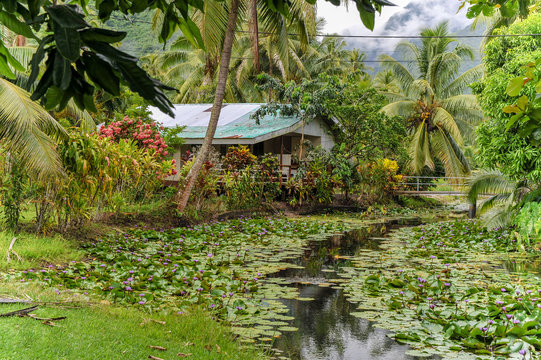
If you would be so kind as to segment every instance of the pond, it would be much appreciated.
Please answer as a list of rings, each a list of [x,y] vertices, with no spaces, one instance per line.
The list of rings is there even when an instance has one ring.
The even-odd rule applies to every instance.
[[[292,324],[298,331],[285,333],[274,342],[274,347],[277,353],[291,359],[330,360],[343,360],[364,359],[385,360],[418,359],[406,354],[410,346],[401,345],[387,336],[389,331],[380,328],[373,322],[350,315],[356,311],[357,305],[349,302],[343,290],[334,286],[329,280],[337,279],[340,267],[351,265],[350,258],[365,249],[378,250],[380,242],[389,231],[398,227],[410,225],[417,225],[422,221],[418,218],[408,218],[384,223],[374,223],[369,226],[349,231],[343,234],[329,236],[327,240],[311,242],[302,257],[294,262],[303,268],[292,268],[281,271],[276,276],[291,282],[291,286],[298,288],[300,299],[314,299],[310,301],[301,301],[294,299],[282,300],[289,310],[288,314],[294,317]]]
[[[349,219],[345,216],[327,221],[278,217],[241,219],[170,230],[140,229],[100,239],[88,246],[91,260],[25,271],[10,276],[17,281],[54,287],[58,294],[71,294],[90,299],[97,297],[143,310],[175,312],[181,316],[195,306],[204,309],[217,319],[231,323],[231,329],[244,342],[273,346],[279,357],[299,359],[414,359],[418,357],[458,359],[529,359],[541,349],[541,290],[536,253],[519,250],[512,232],[507,229],[486,230],[479,222],[461,220],[435,223],[439,219],[415,217],[384,221]],[[435,224],[412,227],[429,221]]]

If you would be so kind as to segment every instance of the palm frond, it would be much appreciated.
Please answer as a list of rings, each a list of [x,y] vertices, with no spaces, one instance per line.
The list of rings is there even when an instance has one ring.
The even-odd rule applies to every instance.
[[[4,79],[0,79],[0,99],[3,104],[0,108],[0,136],[8,151],[14,151],[30,172],[35,172],[39,177],[63,173],[59,157],[55,150],[55,141],[68,137],[65,129],[38,104],[30,99],[30,94],[12,83]]]
[[[426,165],[431,169],[434,169],[434,163],[432,158],[430,142],[427,126],[426,122],[424,120],[417,128],[414,134],[408,150],[411,159],[409,165],[410,169],[414,171],[418,175]]]
[[[452,115],[448,113],[445,109],[441,107],[437,107],[434,111],[432,122],[435,125],[443,129],[452,136],[457,143],[461,145],[463,144],[461,133]]]
[[[79,126],[80,130],[84,133],[88,133],[95,132],[97,124],[94,119],[91,115],[87,110],[81,110],[75,103],[73,99],[70,99],[64,111],[68,112],[73,118],[79,122]]]
[[[381,55],[378,60],[382,61],[382,66],[384,69],[392,71],[397,81],[406,94],[408,92],[409,88],[414,81],[415,80],[413,76],[407,68],[395,59],[388,55]]]
[[[432,147],[445,168],[446,175],[449,176],[461,177],[470,173],[470,169],[467,160],[462,151],[451,134],[447,132],[444,128],[438,126],[438,131],[431,133],[431,139]]]
[[[479,196],[483,194],[494,194],[499,195],[504,194],[508,197],[514,191],[515,185],[500,172],[498,171],[483,171],[483,172],[476,174],[469,183],[469,188],[467,196],[469,201],[472,203],[476,202]]]
[[[400,116],[408,118],[415,110],[418,104],[414,101],[408,99],[406,100],[402,100],[398,101],[388,104],[381,109],[381,111],[391,117],[394,116]]]
[[[463,93],[469,86],[473,82],[479,79],[483,75],[484,69],[484,65],[480,64],[468,70],[456,78],[450,83],[446,87],[442,92],[442,98],[445,98],[458,95]]]

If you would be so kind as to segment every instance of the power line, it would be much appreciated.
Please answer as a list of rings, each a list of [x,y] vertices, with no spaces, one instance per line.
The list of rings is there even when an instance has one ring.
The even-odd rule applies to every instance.
[[[536,37],[541,36],[541,33],[530,33],[526,34],[500,34],[478,35],[445,35],[433,36],[411,35],[358,35],[336,34],[316,34],[315,37],[338,38],[348,38],[371,39],[442,39],[447,38],[451,39],[464,38],[495,38],[518,37],[525,37],[529,36]],[[134,23],[135,22],[150,24],[153,22],[144,20],[134,19],[111,16],[112,19],[118,20],[122,20]],[[272,35],[276,35],[276,33],[268,32],[258,32],[258,35],[264,35],[268,36]],[[251,34],[254,32],[243,30],[238,30],[237,33],[244,33]],[[288,36],[293,36],[300,37],[300,34],[292,33],[287,33]]]
[[[394,63],[406,63],[408,64],[413,63],[417,63],[420,61],[416,60],[361,60],[357,62],[349,60],[339,60],[340,63]],[[255,58],[251,57],[239,57],[233,56],[230,58],[237,60],[252,60]],[[460,62],[480,63],[480,61],[472,60],[463,60]]]
[[[451,39],[462,38],[489,38],[508,37],[512,37],[541,36],[541,33],[530,33],[526,34],[501,34],[479,35],[449,35],[433,36],[411,35],[356,35],[334,34],[316,34],[315,37],[340,38],[350,38],[373,39],[440,39],[447,38]],[[258,35],[276,35],[275,33],[267,32],[258,32]],[[240,30],[236,32],[243,33],[253,33],[245,30]],[[299,34],[293,33],[289,33],[286,35],[293,36],[300,36]]]

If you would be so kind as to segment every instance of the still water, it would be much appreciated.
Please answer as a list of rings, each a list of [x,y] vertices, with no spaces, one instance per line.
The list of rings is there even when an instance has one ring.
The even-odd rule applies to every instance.
[[[310,244],[303,257],[294,262],[303,269],[289,269],[276,274],[298,288],[301,298],[313,298],[313,301],[281,300],[289,309],[289,315],[295,317],[291,325],[298,328],[298,332],[287,332],[275,341],[274,347],[277,351],[277,357],[284,356],[294,360],[412,360],[418,358],[406,355],[410,347],[398,343],[387,336],[388,331],[377,328],[373,322],[348,315],[356,310],[356,305],[348,302],[341,290],[330,287],[327,281],[338,277],[337,272],[341,266],[347,266],[349,262],[347,257],[355,255],[359,250],[368,248],[376,250],[382,237],[394,227],[419,224],[420,219],[406,219],[400,222],[379,223],[340,235],[331,236],[325,241],[315,241]]]

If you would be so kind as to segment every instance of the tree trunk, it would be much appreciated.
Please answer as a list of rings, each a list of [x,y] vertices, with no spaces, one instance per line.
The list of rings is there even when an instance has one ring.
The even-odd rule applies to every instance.
[[[302,127],[301,138],[300,145],[299,158],[299,162],[302,160],[303,156],[304,137],[305,122],[303,118],[302,123]]]
[[[189,199],[193,187],[203,165],[208,156],[216,130],[225,93],[230,61],[236,26],[239,4],[239,0],[232,0],[229,11],[228,20],[221,57],[221,61],[215,97],[207,130],[202,146],[195,160],[193,165],[188,174],[184,188],[177,193],[177,208],[180,212],[184,211]]]
[[[269,74],[272,78],[273,74],[273,62],[272,53],[271,38],[272,37],[268,36],[267,41],[267,50],[269,61]],[[268,102],[269,104],[272,100],[272,87],[269,87],[268,92]]]
[[[253,40],[254,62],[254,66],[258,74],[260,71],[259,47],[258,25],[257,6],[257,1],[259,0],[252,0],[252,16],[251,22],[252,20]]]

